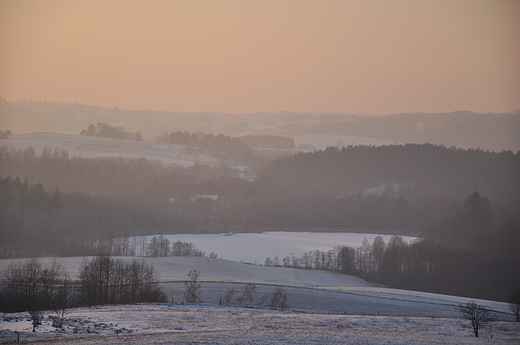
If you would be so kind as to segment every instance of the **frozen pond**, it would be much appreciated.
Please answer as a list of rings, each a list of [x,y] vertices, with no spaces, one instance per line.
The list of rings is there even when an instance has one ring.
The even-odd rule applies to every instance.
[[[178,241],[193,243],[196,248],[208,254],[213,252],[224,259],[233,261],[263,264],[268,256],[272,259],[278,254],[280,261],[286,256],[295,256],[300,257],[307,252],[318,249],[322,251],[327,251],[339,245],[354,247],[360,246],[365,238],[371,243],[378,234],[358,233],[326,233],[304,232],[266,232],[262,233],[243,233],[221,234],[191,234],[163,235],[172,243]],[[407,242],[413,241],[415,237],[403,236],[403,240]],[[381,235],[386,244],[392,235]],[[148,241],[154,236],[147,236]]]

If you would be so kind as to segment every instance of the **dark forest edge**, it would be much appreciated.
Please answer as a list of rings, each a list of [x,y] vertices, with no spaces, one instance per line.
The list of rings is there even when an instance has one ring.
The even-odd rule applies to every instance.
[[[381,236],[377,236],[371,245],[365,238],[362,246],[355,248],[347,246],[339,246],[327,251],[316,250],[305,253],[300,257],[290,256],[270,258],[266,258],[264,265],[269,266],[333,271],[356,276],[375,284],[408,290],[420,291],[459,296],[505,301],[509,301],[515,288],[520,284],[515,272],[520,271],[520,262],[511,259],[497,258],[490,260],[488,256],[482,253],[451,249],[437,242],[422,238],[406,244],[400,236],[394,235],[386,244]]]
[[[395,229],[396,233],[418,235],[425,240],[422,245],[449,264],[443,266],[455,270],[452,276],[472,274],[471,279],[459,279],[450,290],[459,295],[504,300],[511,289],[520,285],[518,274],[520,259],[520,214],[518,206],[520,154],[506,151],[498,153],[479,150],[465,150],[425,144],[370,147],[331,148],[278,160],[264,170],[263,174],[254,181],[244,179],[234,170],[224,165],[212,166],[197,165],[185,168],[163,165],[142,159],[102,158],[70,158],[66,152],[46,149],[39,156],[32,150],[15,150],[0,146],[0,254],[4,257],[95,255],[99,248],[95,243],[106,243],[116,238],[167,233],[188,233],[204,228],[266,229],[270,228],[313,229]],[[415,289],[432,289],[434,284],[421,288],[419,275],[411,278],[394,276],[388,284],[401,287],[405,283]],[[385,186],[380,194],[367,192],[371,187]],[[353,272],[372,280],[371,273]],[[412,260],[431,260],[416,256],[406,258]],[[416,248],[406,247],[403,253],[414,252]]]

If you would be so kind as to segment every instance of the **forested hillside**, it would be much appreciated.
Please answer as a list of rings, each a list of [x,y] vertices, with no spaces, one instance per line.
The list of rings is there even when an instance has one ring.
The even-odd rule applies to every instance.
[[[387,196],[400,195],[414,197],[464,197],[477,190],[495,200],[508,200],[520,196],[520,153],[505,151],[499,153],[473,149],[467,150],[427,144],[406,144],[376,147],[372,146],[345,147],[341,149],[330,147],[323,151],[296,154],[295,156],[276,161],[267,169],[266,174],[272,183],[286,191],[307,195],[341,196],[366,190],[384,183],[387,189],[383,189]]]
[[[423,251],[414,246],[400,251],[411,271],[398,269],[396,275],[384,275],[387,284],[425,289],[416,279],[427,279],[413,268],[419,262],[442,262],[437,270],[429,270],[428,279],[438,279],[433,274],[461,276],[471,273],[471,282],[480,279],[480,274],[497,282],[488,285],[484,296],[505,296],[497,287],[504,284],[511,288],[517,281],[510,276],[520,265],[519,153],[456,149],[426,144],[373,147],[351,147],[299,154],[276,161],[254,180],[243,178],[239,172],[223,164],[212,167],[198,164],[188,167],[167,166],[143,159],[101,158],[70,158],[66,152],[45,150],[40,156],[32,150],[0,149],[0,255],[6,257],[51,255],[94,255],[101,244],[117,237],[166,233],[241,231],[260,231],[269,229],[362,231],[419,236],[428,240]],[[440,284],[437,291],[483,296],[484,291],[460,284],[451,287]],[[370,272],[355,271],[377,280]],[[478,273],[466,268],[478,265]],[[483,259],[490,264],[479,265]]]
[[[311,134],[344,135],[382,139],[391,141],[395,143],[430,143],[439,145],[454,146],[462,148],[478,148],[495,151],[510,150],[516,151],[520,149],[520,140],[518,136],[520,129],[520,116],[516,113],[506,113],[498,114],[494,113],[484,114],[467,111],[459,111],[448,113],[414,113],[394,114],[380,117],[362,116],[328,116],[324,115],[319,123],[307,126],[293,126],[278,134],[288,136]]]

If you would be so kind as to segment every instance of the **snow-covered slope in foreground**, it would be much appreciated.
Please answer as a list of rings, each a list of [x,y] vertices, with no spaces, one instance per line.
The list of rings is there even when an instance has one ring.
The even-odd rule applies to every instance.
[[[463,327],[461,319],[406,317],[306,314],[265,309],[239,308],[199,305],[145,305],[105,306],[94,308],[78,308],[70,311],[63,331],[57,333],[50,325],[50,320],[45,320],[36,333],[29,332],[31,323],[22,315],[11,315],[13,320],[0,322],[0,326],[5,330],[8,324],[20,331],[20,341],[26,342],[30,341],[55,340],[37,344],[73,344],[78,345],[99,344],[358,344],[518,344],[520,337],[520,323],[497,321],[481,332],[481,338],[474,338],[469,329]],[[0,342],[16,342],[17,334],[11,331],[0,330]]]
[[[167,165],[173,164],[181,166],[190,166],[196,163],[217,163],[217,159],[204,154],[198,154],[181,145],[164,144],[107,138],[65,134],[49,133],[28,133],[30,134],[12,135],[8,139],[0,141],[0,146],[4,145],[10,147],[17,149],[25,149],[29,147],[33,148],[36,154],[40,155],[44,148],[50,148],[53,152],[55,149],[62,150],[66,150],[70,157],[85,157],[89,158],[104,157],[141,158],[157,160]]]
[[[189,271],[195,269],[201,272],[201,299],[204,304],[196,305],[168,304],[149,304],[122,306],[104,306],[69,310],[65,330],[57,331],[51,326],[52,320],[48,316],[36,333],[32,333],[27,313],[0,314],[0,343],[15,341],[20,331],[20,341],[31,341],[56,339],[59,343],[84,344],[126,344],[130,343],[177,344],[205,343],[212,344],[270,344],[274,343],[295,344],[343,344],[347,343],[390,344],[431,344],[438,343],[461,344],[486,343],[491,341],[501,344],[518,343],[520,336],[520,323],[515,323],[506,303],[490,301],[476,301],[491,308],[497,320],[481,333],[482,338],[473,338],[471,330],[462,327],[463,322],[456,308],[458,304],[468,302],[468,298],[376,287],[356,277],[330,272],[250,265],[218,259],[198,257],[168,257],[164,258],[142,258],[152,264],[161,275],[161,280],[169,299],[181,304],[183,300],[184,282]],[[228,290],[235,289],[235,296],[240,296],[246,283],[256,283],[255,304],[263,307],[250,308],[219,306]],[[283,311],[267,308],[273,289],[281,286],[287,294],[287,310]],[[83,258],[56,258],[75,278]],[[12,260],[0,260],[0,269],[5,269]],[[51,263],[54,258],[42,258],[45,264]],[[135,258],[121,258],[128,261]],[[66,340],[79,337],[84,339]]]

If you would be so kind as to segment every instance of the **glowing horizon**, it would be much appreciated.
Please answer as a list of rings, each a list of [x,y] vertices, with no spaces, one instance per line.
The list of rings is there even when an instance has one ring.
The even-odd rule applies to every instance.
[[[520,108],[520,20],[520,1],[410,1],[229,1],[123,1],[5,0],[0,3],[0,95],[12,102],[20,99],[91,104],[126,109],[148,109],[170,111],[244,113],[289,111],[385,114],[407,112],[448,112],[462,110],[481,112],[509,112]]]

